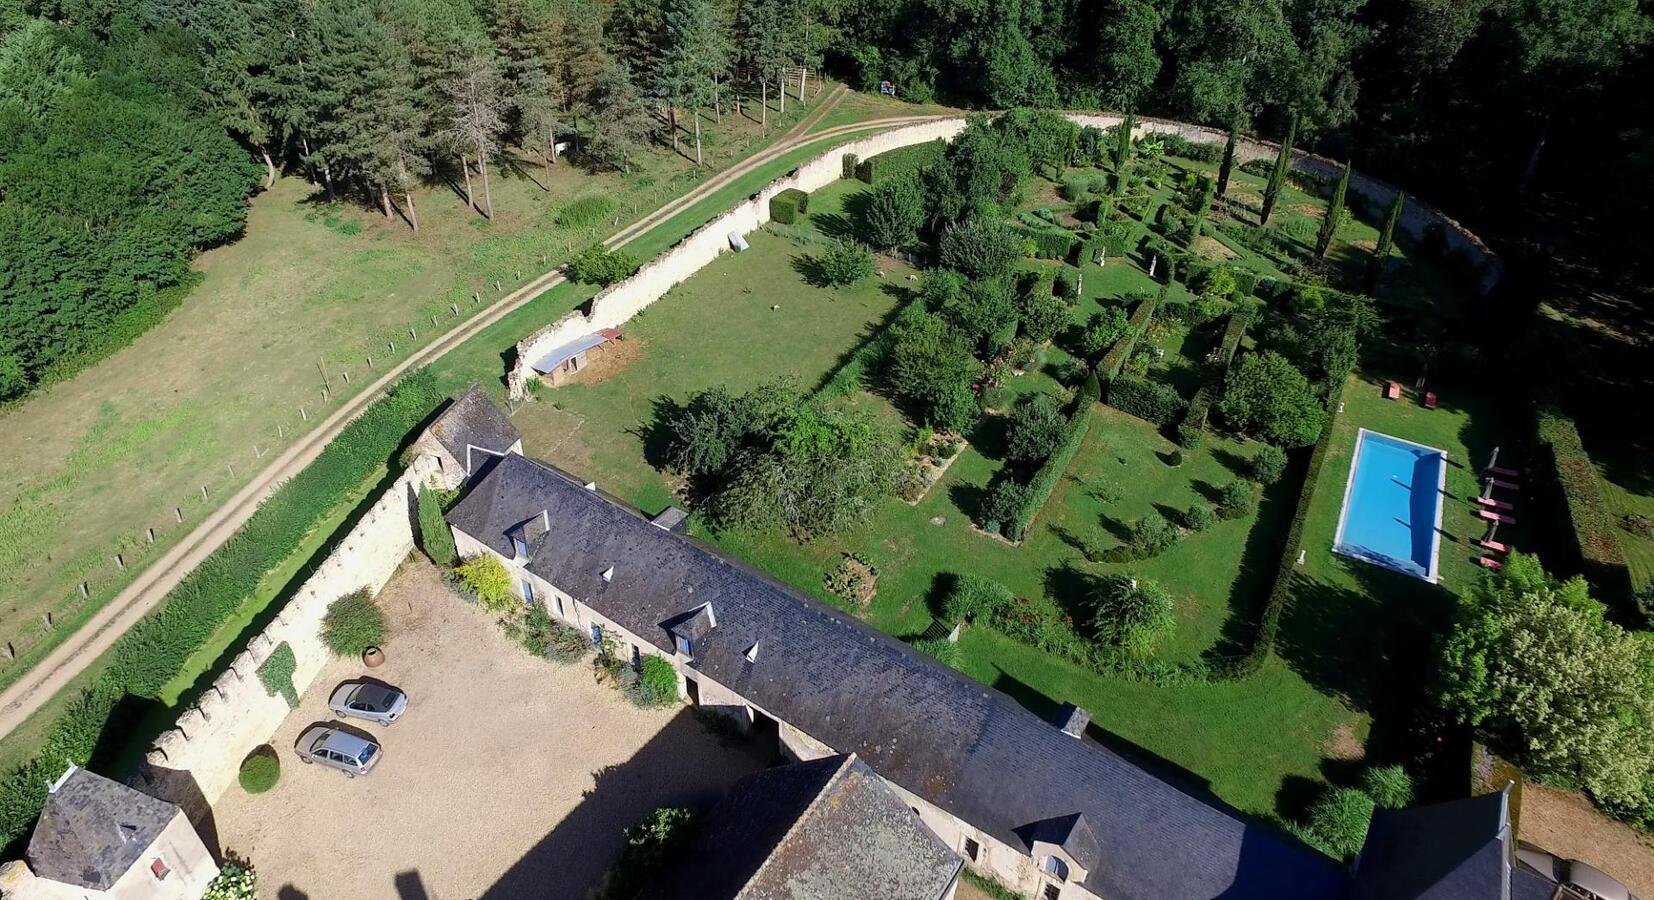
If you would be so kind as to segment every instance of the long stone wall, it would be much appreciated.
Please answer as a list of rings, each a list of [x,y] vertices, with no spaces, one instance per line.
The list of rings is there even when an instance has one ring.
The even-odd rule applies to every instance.
[[[377,594],[414,546],[413,526],[419,486],[440,475],[434,458],[422,455],[386,490],[265,629],[254,636],[230,665],[149,749],[136,786],[156,796],[176,802],[197,822],[224,790],[236,782],[239,766],[248,753],[267,741],[291,711],[283,697],[268,694],[256,671],[281,642],[290,645],[296,658],[293,686],[302,695],[325,666],[330,656],[320,637],[322,618],[337,598],[363,588]]]
[[[949,118],[900,127],[835,147],[812,159],[696,231],[642,267],[635,275],[598,293],[591,302],[589,314],[576,309],[516,343],[516,359],[507,375],[509,397],[521,401],[534,374],[529,363],[556,348],[604,328],[617,328],[729,249],[730,234],[746,234],[769,221],[769,199],[786,188],[817,191],[842,177],[842,157],[849,152],[863,159],[891,150],[939,139],[950,140],[965,128],[965,118]],[[1474,233],[1430,204],[1408,196],[1398,229],[1417,242],[1434,226],[1439,227],[1447,252],[1460,255],[1482,269],[1480,291],[1488,293],[1503,274],[1499,259]],[[1139,119],[1133,135],[1176,134],[1194,143],[1221,144],[1227,139],[1226,131],[1168,120]],[[1381,212],[1392,202],[1398,187],[1360,172],[1352,174],[1349,192],[1371,212]],[[1295,151],[1293,169],[1323,178],[1336,178],[1342,171],[1342,163],[1302,151]],[[1280,145],[1248,137],[1238,141],[1237,152],[1241,162],[1276,156]],[[1079,125],[1109,128],[1121,122],[1118,114],[1072,113],[1067,117]]]

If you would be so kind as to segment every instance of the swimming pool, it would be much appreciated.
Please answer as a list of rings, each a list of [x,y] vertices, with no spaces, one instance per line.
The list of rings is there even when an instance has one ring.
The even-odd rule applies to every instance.
[[[1436,583],[1438,576],[1439,539],[1446,477],[1446,455],[1444,451],[1361,428],[1358,435],[1333,551]]]

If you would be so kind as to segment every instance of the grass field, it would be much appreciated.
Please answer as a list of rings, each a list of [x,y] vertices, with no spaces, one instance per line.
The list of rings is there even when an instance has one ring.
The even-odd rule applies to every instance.
[[[706,125],[708,168],[700,170],[666,150],[649,153],[632,174],[588,173],[562,164],[542,190],[545,174],[529,160],[512,160],[495,174],[495,221],[467,211],[460,193],[443,184],[418,194],[422,230],[417,234],[364,208],[319,202],[316,189],[299,177],[285,178],[252,201],[246,237],[200,257],[201,283],[165,321],[98,365],[0,411],[0,511],[0,641],[10,642],[18,657],[0,666],[0,686],[17,676],[115,594],[155,555],[169,547],[242,484],[268,457],[362,385],[381,369],[481,307],[489,300],[552,267],[570,248],[579,249],[773,140],[815,104],[773,118],[767,135],[746,119],[728,115],[723,125]],[[819,147],[793,154],[718,194],[719,208],[701,204],[666,222],[633,252],[655,253],[719,209],[816,152]],[[866,116],[904,114],[906,105],[877,100],[856,106]],[[570,202],[586,198],[580,222],[567,220]]]

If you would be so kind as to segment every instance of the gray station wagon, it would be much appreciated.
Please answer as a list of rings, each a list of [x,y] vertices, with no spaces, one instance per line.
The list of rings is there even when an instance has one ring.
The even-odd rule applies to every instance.
[[[338,769],[348,777],[369,774],[383,755],[381,746],[375,742],[326,725],[316,725],[307,729],[300,737],[294,749],[303,763],[318,763]]]
[[[400,690],[373,682],[359,681],[349,681],[340,685],[330,697],[329,707],[337,716],[363,719],[382,725],[388,725],[397,720],[407,708],[408,697]]]

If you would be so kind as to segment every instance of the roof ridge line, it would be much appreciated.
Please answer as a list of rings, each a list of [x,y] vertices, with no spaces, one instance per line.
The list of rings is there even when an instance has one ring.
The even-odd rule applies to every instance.
[[[843,754],[843,759],[830,778],[823,784],[812,799],[771,847],[770,851],[748,879],[742,884],[741,889],[735,896],[736,900],[740,900],[747,888],[756,882],[770,866],[775,857],[775,850],[785,844],[804,824],[816,810],[832,787],[840,782],[846,772],[860,757],[852,750],[849,754]],[[800,764],[806,764],[830,757],[821,757]]]

